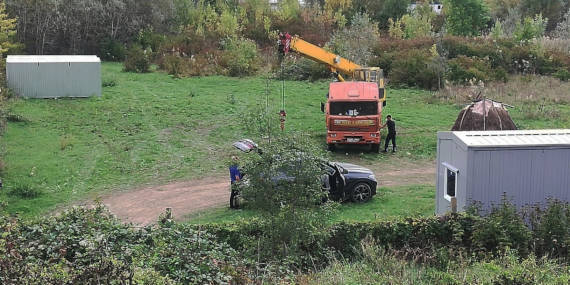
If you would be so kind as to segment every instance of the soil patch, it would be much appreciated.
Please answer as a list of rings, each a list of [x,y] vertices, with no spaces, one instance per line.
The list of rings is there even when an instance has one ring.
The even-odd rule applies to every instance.
[[[156,222],[160,214],[165,212],[166,208],[171,208],[174,217],[180,219],[187,215],[209,209],[228,205],[230,193],[229,188],[229,180],[224,174],[220,176],[153,187],[148,187],[132,191],[109,196],[103,199],[103,203],[116,215],[123,221],[141,225],[147,225]],[[364,166],[371,169],[375,174],[380,183],[380,187],[435,184],[435,164],[431,161],[414,161],[393,157],[387,158],[380,156],[378,161],[373,161],[358,159],[347,159],[348,162]]]
[[[109,210],[123,221],[141,225],[147,225],[156,222],[160,214],[165,212],[166,208],[171,208],[175,218],[180,218],[187,214],[227,204],[229,200],[230,193],[229,188],[229,179],[218,177],[206,178],[206,179],[175,183],[154,187],[149,187],[141,189],[110,196],[103,199],[103,204],[107,206]]]

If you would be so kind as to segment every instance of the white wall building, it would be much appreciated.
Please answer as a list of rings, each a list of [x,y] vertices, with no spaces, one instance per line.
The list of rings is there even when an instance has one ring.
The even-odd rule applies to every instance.
[[[439,3],[430,3],[429,5],[431,6],[433,11],[438,15],[440,15],[442,12],[443,8],[443,4]],[[414,11],[418,5],[422,5],[420,4],[414,3],[409,5],[408,10],[410,12]]]
[[[467,207],[475,202],[481,203],[484,210],[488,210],[492,205],[500,203],[504,195],[518,207],[537,204],[544,205],[549,197],[570,203],[570,130],[534,130],[438,132],[437,155],[436,214],[441,215],[451,210],[451,201],[453,197],[457,202],[457,211],[463,211]]]
[[[96,56],[24,56],[19,55],[15,56],[8,56],[6,63],[7,86],[20,96],[30,98],[46,98],[79,97],[101,96],[102,89],[101,82],[101,60]]]

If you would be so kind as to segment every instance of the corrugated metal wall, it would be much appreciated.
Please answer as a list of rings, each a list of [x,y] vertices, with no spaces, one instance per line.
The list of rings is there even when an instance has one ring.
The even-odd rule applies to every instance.
[[[7,62],[6,70],[8,87],[21,96],[31,98],[50,98],[73,97],[80,97],[101,96],[101,62]]]
[[[467,204],[470,196],[467,185],[470,177],[467,174],[467,163],[468,151],[456,143],[452,136],[448,135],[438,135],[438,156],[436,168],[436,214],[442,215],[451,210],[451,202],[444,198],[445,191],[444,186],[444,182],[446,178],[446,168],[442,163],[446,163],[454,167],[459,170],[457,177],[457,185],[456,194],[458,210],[464,208]]]
[[[472,194],[473,200],[482,202],[487,208],[492,204],[500,203],[504,192],[510,201],[514,202],[517,206],[546,202],[546,198],[554,198],[570,202],[570,148],[557,148],[551,147],[522,149],[507,149],[485,150],[475,149],[471,150],[469,158],[472,162],[472,170],[469,175],[473,178],[468,189]]]

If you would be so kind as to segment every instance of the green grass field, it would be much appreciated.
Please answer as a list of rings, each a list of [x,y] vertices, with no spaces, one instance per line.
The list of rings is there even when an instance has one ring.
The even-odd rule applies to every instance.
[[[112,191],[127,191],[141,186],[214,175],[226,175],[225,161],[232,150],[231,142],[242,137],[253,137],[245,131],[245,118],[249,117],[248,112],[257,105],[265,105],[265,91],[269,90],[270,107],[277,123],[280,106],[281,81],[270,81],[268,90],[263,77],[241,79],[215,76],[175,79],[161,72],[138,74],[122,72],[122,64],[103,63],[103,82],[115,82],[116,86],[103,88],[103,97],[86,99],[37,100],[13,99],[9,104],[10,112],[25,117],[29,122],[10,122],[2,138],[2,153],[4,161],[3,180],[5,186],[0,195],[0,199],[7,203],[6,210],[10,213],[20,213],[25,217],[33,217],[83,199],[92,199]],[[413,160],[433,159],[435,155],[436,132],[450,129],[461,107],[450,104],[427,104],[430,92],[419,90],[388,90],[388,104],[384,114],[392,114],[398,124],[400,152],[395,157],[407,157]],[[286,82],[287,131],[299,131],[308,133],[325,148],[324,140],[325,126],[320,107],[328,88],[327,81],[314,82]],[[355,205],[343,206],[343,215],[350,219],[383,211],[388,215],[410,214],[405,211],[411,208],[409,202],[387,194],[362,207],[355,215]],[[525,127],[567,127],[570,110],[567,105],[558,105],[562,119],[554,121],[547,118],[528,120],[514,110],[515,121],[520,119]],[[357,157],[375,163],[390,163],[390,158],[369,153],[364,149],[351,149],[348,153],[342,152],[331,155],[334,160]],[[25,199],[8,193],[22,189],[35,189],[42,192],[38,197]],[[414,208],[420,213],[427,213],[433,202],[426,198],[425,203],[414,201]],[[416,189],[423,196],[429,196],[423,185]],[[386,189],[396,194],[401,189]]]
[[[421,216],[432,215],[435,209],[434,202],[435,194],[434,187],[430,185],[417,185],[413,186],[382,187],[378,189],[378,193],[373,199],[366,203],[360,204],[347,202],[342,204],[337,213],[335,213],[333,219],[336,221],[360,221],[383,220],[392,218],[396,216]],[[246,209],[234,210],[225,207],[223,208],[218,208],[190,215],[183,218],[194,224],[221,223],[235,221],[241,219],[247,219],[256,216],[256,211]]]

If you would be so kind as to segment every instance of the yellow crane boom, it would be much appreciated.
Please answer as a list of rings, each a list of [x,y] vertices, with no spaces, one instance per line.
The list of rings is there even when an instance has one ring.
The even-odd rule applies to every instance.
[[[340,81],[345,81],[343,77],[339,73],[352,76],[355,71],[362,68],[361,66],[351,61],[341,57],[333,53],[329,52],[324,49],[305,41],[295,35],[291,40],[289,48],[308,58],[321,63],[326,64],[330,68],[331,72],[335,73]]]
[[[353,62],[306,41],[297,36],[291,37],[288,33],[280,34],[279,50],[282,55],[286,54],[290,49],[310,59],[327,65],[331,71],[336,75],[339,81],[346,81],[341,74],[351,76],[353,80],[370,82],[374,82],[378,84],[380,100],[385,103],[386,96],[385,96],[383,71],[378,67],[363,67]]]

